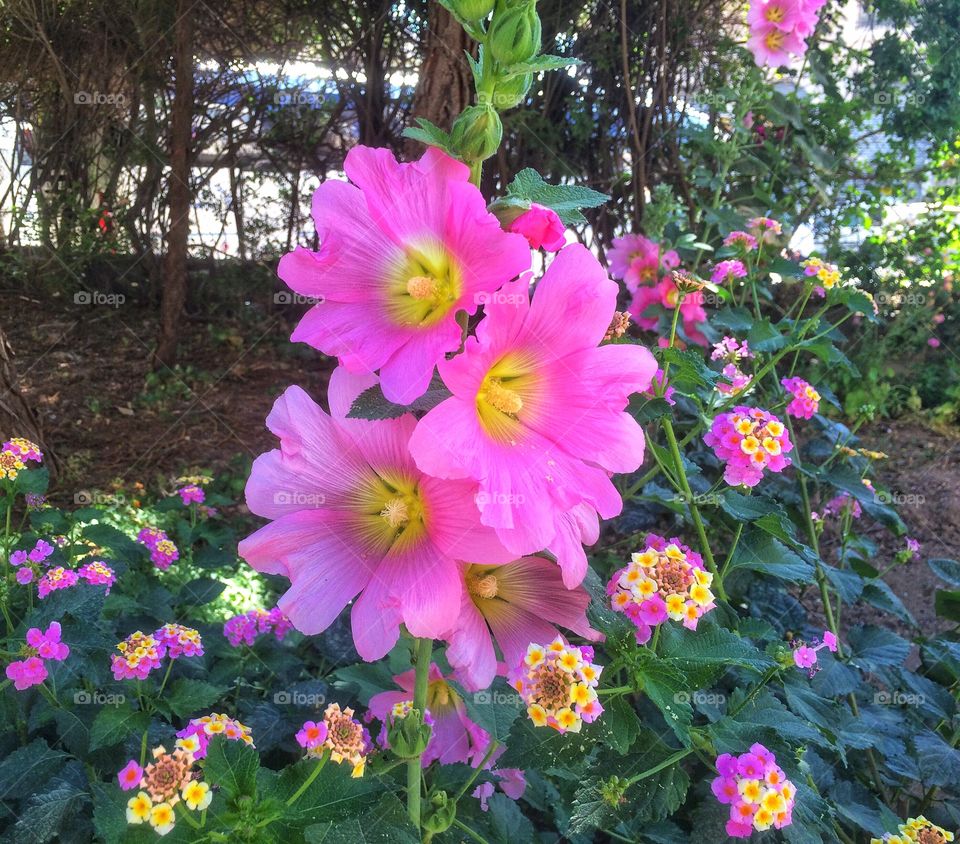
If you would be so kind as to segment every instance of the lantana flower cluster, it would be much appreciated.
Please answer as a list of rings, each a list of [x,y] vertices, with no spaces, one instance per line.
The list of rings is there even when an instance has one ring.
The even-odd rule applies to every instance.
[[[602,667],[593,663],[594,652],[591,646],[573,647],[559,637],[545,647],[531,642],[521,663],[510,672],[509,681],[526,703],[528,716],[535,725],[551,727],[561,733],[581,731],[583,722],[591,723],[604,712],[596,691]]]
[[[898,832],[894,834],[886,833],[878,838],[871,838],[870,844],[947,844],[954,841],[955,837],[953,833],[937,825],[921,815],[915,818],[909,818],[899,825]]]
[[[807,381],[798,377],[783,378],[781,382],[784,389],[793,397],[786,408],[787,414],[797,419],[811,419],[818,411],[821,397],[818,391]]]
[[[751,0],[747,18],[750,29],[750,34],[747,45],[757,65],[777,67],[789,64],[793,58],[803,56],[807,46],[805,40],[813,31],[817,24],[819,11],[826,0]]]
[[[16,579],[22,586],[34,581],[39,575],[41,565],[54,553],[54,547],[40,538],[29,552],[24,549],[19,549],[10,553],[9,561],[12,566],[17,567]],[[46,589],[44,594],[50,590]]]
[[[199,656],[203,654],[202,642],[198,631],[178,624],[166,624],[150,635],[137,630],[116,646],[120,653],[111,657],[111,666],[115,679],[144,679],[154,670],[160,667],[163,659],[168,656],[173,660],[183,656]]]
[[[637,644],[645,644],[651,637],[653,628],[669,619],[682,622],[685,627],[695,630],[700,618],[715,606],[714,596],[710,588],[714,576],[705,569],[701,556],[675,538],[668,540],[654,534],[648,534],[644,551],[632,554],[630,563],[614,573],[606,588],[613,609],[626,615],[636,627]]]
[[[276,607],[270,610],[254,609],[231,618],[224,623],[223,631],[231,646],[238,647],[241,643],[252,646],[259,635],[272,632],[277,641],[282,641],[293,626],[290,620]]]
[[[825,292],[834,288],[841,284],[841,276],[839,268],[816,257],[811,257],[802,262],[805,276],[816,278],[819,284],[815,289],[818,295],[823,297]]]
[[[714,344],[711,353],[711,360],[724,362],[722,373],[728,381],[717,383],[717,390],[726,395],[737,395],[742,392],[750,385],[752,378],[744,373],[741,368],[741,362],[755,358],[747,341],[738,341],[735,337],[724,336],[721,341]]]
[[[787,455],[793,448],[787,429],[775,415],[760,409],[737,405],[731,412],[718,415],[704,438],[707,445],[713,448],[718,458],[725,462],[724,480],[731,485],[755,486],[762,479],[764,470],[779,472],[791,464]]]
[[[147,547],[150,551],[150,557],[155,566],[162,570],[168,569],[172,563],[179,559],[179,551],[174,543],[163,530],[152,527],[147,527],[140,530],[136,540]]]
[[[5,480],[14,481],[22,470],[28,468],[27,464],[32,462],[37,463],[42,462],[43,456],[39,448],[35,443],[23,438],[13,438],[4,442],[0,448],[0,481]]]
[[[7,665],[5,671],[7,678],[13,682],[16,690],[21,691],[44,682],[48,675],[46,661],[64,661],[70,653],[69,646],[61,641],[62,630],[59,622],[54,621],[50,623],[46,631],[42,631],[38,628],[30,628],[26,634],[26,644],[21,653],[23,659],[14,661]]]
[[[251,729],[239,721],[221,713],[211,713],[211,714],[190,720],[186,727],[176,733],[177,738],[176,747],[189,752],[198,760],[205,758],[210,740],[218,735],[232,741],[240,741],[249,746],[254,747]]]
[[[338,702],[328,704],[321,722],[306,722],[296,736],[298,742],[306,751],[308,757],[317,758],[329,751],[331,760],[339,764],[345,762],[352,766],[352,778],[358,778],[364,774],[366,759],[372,749],[372,744],[368,732],[362,723],[354,717],[354,710],[350,708],[341,709]]]
[[[719,802],[730,806],[730,817],[726,825],[726,833],[733,838],[749,838],[755,830],[761,832],[773,828],[780,829],[791,824],[796,791],[794,786],[776,762],[774,754],[761,744],[755,742],[748,752],[737,756],[722,754],[715,760],[719,775],[712,783],[712,789]]]
[[[95,585],[106,585],[106,594],[108,594],[116,580],[116,576],[114,570],[103,561],[95,560],[84,564],[77,571],[78,576],[89,583]]]
[[[212,800],[212,793],[208,784],[200,779],[200,773],[194,769],[195,757],[188,751],[178,747],[169,753],[162,745],[152,750],[153,760],[142,768],[133,759],[117,774],[121,790],[139,789],[138,793],[127,801],[126,818],[129,824],[136,825],[149,824],[159,836],[165,836],[174,829],[176,822],[176,805],[182,801],[189,811],[201,811],[207,808]]]

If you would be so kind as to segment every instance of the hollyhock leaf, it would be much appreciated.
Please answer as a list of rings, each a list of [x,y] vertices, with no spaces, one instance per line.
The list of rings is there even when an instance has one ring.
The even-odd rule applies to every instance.
[[[874,666],[901,665],[905,663],[911,649],[910,643],[891,631],[880,627],[859,625],[850,629],[848,639],[855,663],[863,663],[865,668],[872,670]]]
[[[556,70],[571,66],[578,66],[584,63],[576,58],[553,55],[539,55],[529,61],[508,66],[500,71],[507,78],[520,75]],[[603,202],[609,198],[605,197]]]
[[[146,712],[133,710],[129,703],[125,703],[118,705],[105,705],[97,715],[90,730],[90,750],[113,746],[122,742],[134,735],[142,735],[149,725],[151,716]]]
[[[402,136],[419,141],[428,146],[433,146],[439,148],[452,157],[456,158],[457,156],[448,133],[424,118],[416,118],[417,126],[409,126],[404,129]]]
[[[960,562],[952,559],[940,558],[927,559],[928,565],[937,577],[954,587],[960,587]]]
[[[609,201],[609,196],[585,187],[574,185],[551,185],[545,182],[539,173],[529,167],[518,172],[507,188],[507,195],[539,204],[555,211],[566,226],[586,223],[586,218],[581,214],[579,209],[596,207]]]
[[[640,424],[645,425],[666,416],[671,413],[671,406],[664,398],[650,398],[640,394],[634,394],[631,398],[627,410]],[[647,446],[651,445],[648,440]]]
[[[232,800],[242,796],[255,797],[257,790],[257,772],[260,766],[259,756],[256,750],[242,742],[229,740],[221,736],[216,736],[211,739],[203,765],[204,777],[207,782],[220,787],[228,798]]]
[[[398,418],[409,412],[426,412],[452,395],[443,383],[438,374],[434,373],[428,391],[408,406],[396,404],[385,398],[379,384],[375,384],[362,392],[353,402],[347,415],[348,418],[374,420]]]
[[[418,844],[420,838],[415,829],[409,821],[405,807],[393,793],[387,793],[382,795],[378,803],[357,818],[348,818],[337,823],[329,822],[309,826],[303,832],[304,841],[308,844]]]

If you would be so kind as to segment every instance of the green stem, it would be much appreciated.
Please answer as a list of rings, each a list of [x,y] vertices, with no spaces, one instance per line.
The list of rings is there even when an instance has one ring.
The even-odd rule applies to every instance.
[[[178,802],[176,805],[176,810],[180,817],[187,821],[187,822],[194,830],[199,830],[201,827],[199,823],[193,819],[186,805],[182,802]]]
[[[13,495],[8,493],[5,497],[6,505],[4,540],[3,544],[5,569],[5,585],[2,608],[7,627],[7,636],[12,635],[14,628],[8,607],[8,603],[12,594],[14,581],[13,567],[10,563],[11,537],[11,524],[13,501]]]
[[[718,596],[726,602],[727,598],[709,543],[699,509],[694,502],[694,497],[684,470],[682,459],[675,433],[671,422],[668,417],[663,417],[662,423],[668,442],[678,478],[692,519],[699,539],[701,549],[708,569],[714,576],[714,582]]]
[[[169,678],[174,660],[172,658],[168,661],[168,665],[162,681],[157,693],[158,699],[162,694]]]
[[[489,762],[496,750],[500,745],[499,740],[493,739],[490,743],[484,757],[478,766],[473,769],[471,775],[458,791],[454,799],[455,804],[461,799]]]
[[[740,521],[737,526],[732,544],[727,557],[720,569],[719,574],[719,579],[722,581],[725,576],[736,550],[744,528],[744,522]]]
[[[415,639],[415,678],[413,706],[422,716],[426,712],[426,708],[429,679],[429,671],[432,655],[432,640],[428,638]],[[407,803],[408,815],[413,825],[419,830],[421,825],[421,753],[407,761]]]
[[[487,840],[479,834],[463,823],[459,819],[454,819],[453,825],[468,835],[479,844],[488,844]]]
[[[142,736],[139,761],[139,765],[142,769],[145,766],[146,760],[148,736],[148,729],[145,729]]]
[[[686,748],[678,751],[657,765],[633,777],[628,780],[628,786],[654,775],[667,768],[694,752],[693,748]]]
[[[324,752],[317,764],[304,782],[291,797],[287,799],[286,805],[291,806],[303,795],[319,774],[326,764],[330,756],[330,750]]]

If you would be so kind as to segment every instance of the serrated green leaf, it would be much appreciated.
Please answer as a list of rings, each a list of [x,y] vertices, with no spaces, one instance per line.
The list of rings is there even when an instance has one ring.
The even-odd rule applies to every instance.
[[[443,383],[439,375],[435,374],[426,392],[409,405],[399,405],[386,399],[378,383],[363,391],[354,401],[348,413],[348,417],[369,420],[377,420],[398,418],[407,413],[428,411],[452,395]]]
[[[562,69],[566,67],[580,65],[584,63],[577,58],[552,55],[540,55],[529,61],[508,66],[500,72],[507,78],[528,74]]]
[[[518,173],[507,188],[507,196],[534,202],[554,210],[566,225],[576,225],[586,222],[579,209],[596,207],[610,200],[608,196],[583,186],[571,185],[550,185],[543,180],[539,173],[529,167]]]
[[[164,703],[174,715],[180,718],[199,717],[203,710],[208,710],[221,699],[228,690],[226,686],[218,686],[204,681],[188,679],[182,679],[174,683],[164,697]]]
[[[97,715],[90,730],[90,744],[89,749],[92,751],[102,747],[109,747],[125,741],[132,735],[142,735],[150,723],[150,715],[143,711],[134,711],[128,702],[115,706],[107,705],[103,707]]]
[[[257,788],[256,781],[260,763],[257,751],[243,742],[231,740],[221,736],[216,736],[211,739],[206,756],[203,761],[204,777],[208,782],[219,786],[227,797],[232,800],[242,796],[255,797]]]

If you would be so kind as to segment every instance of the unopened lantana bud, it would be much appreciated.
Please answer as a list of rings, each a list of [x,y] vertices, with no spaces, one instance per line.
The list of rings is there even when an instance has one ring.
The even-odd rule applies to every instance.
[[[537,54],[541,45],[541,24],[535,8],[535,3],[524,3],[512,8],[498,9],[491,24],[488,45],[491,55],[497,62],[509,66],[530,60]]]
[[[616,311],[614,315],[613,319],[604,336],[603,343],[614,339],[623,337],[629,327],[630,321],[630,314],[626,312]]]
[[[460,114],[454,123],[451,134],[451,143],[463,160],[470,163],[482,161],[493,155],[499,146],[502,138],[502,125],[496,110],[492,105],[484,103],[469,107]]]
[[[600,786],[600,793],[603,800],[606,804],[612,808],[617,808],[626,801],[625,793],[630,782],[626,780],[616,776],[613,776],[608,779],[603,781]]]

